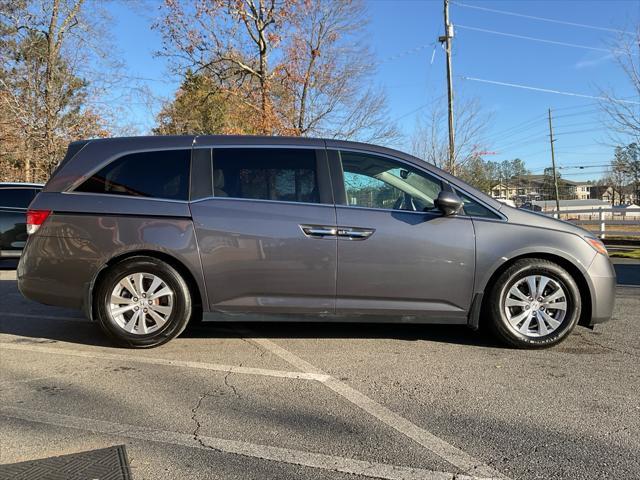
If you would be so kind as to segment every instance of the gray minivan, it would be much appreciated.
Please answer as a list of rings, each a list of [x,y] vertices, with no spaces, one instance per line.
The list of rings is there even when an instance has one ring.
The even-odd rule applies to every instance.
[[[118,343],[130,347],[156,347],[180,334],[188,323],[216,313],[260,313],[259,318],[302,320],[465,324],[475,329],[485,324],[510,346],[535,348],[553,345],[566,338],[577,323],[589,326],[611,318],[616,277],[603,244],[586,231],[568,223],[503,205],[450,175],[410,155],[382,147],[343,141],[302,138],[231,136],[168,136],[87,140],[71,144],[64,160],[30,206],[27,217],[29,238],[18,267],[18,285],[24,296],[43,303],[81,309]]]

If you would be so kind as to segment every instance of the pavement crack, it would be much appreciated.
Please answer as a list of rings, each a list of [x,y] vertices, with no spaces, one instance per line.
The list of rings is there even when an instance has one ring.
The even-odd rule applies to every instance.
[[[205,392],[199,396],[198,400],[192,411],[191,421],[196,425],[192,433],[193,439],[199,443],[202,447],[207,448],[213,448],[203,442],[199,435],[199,432],[201,428],[201,424],[197,417],[199,410],[204,399],[213,395]]]
[[[233,373],[233,369],[229,369],[231,370],[228,370],[224,377],[224,383],[226,387],[230,388],[233,392],[234,396],[238,397],[236,398],[241,398],[241,397],[238,392],[236,387],[233,384],[229,383],[229,378],[232,373]],[[239,363],[238,367],[243,367],[243,362]]]
[[[254,348],[260,353],[259,357],[262,359],[267,352],[262,346],[251,341],[246,338],[242,337],[239,337],[242,341],[248,344]]]
[[[579,336],[583,341],[589,345],[593,346],[598,347],[604,350],[621,354],[636,358],[639,356],[632,352],[611,347],[600,342],[596,340],[591,336],[586,335],[581,333]]]

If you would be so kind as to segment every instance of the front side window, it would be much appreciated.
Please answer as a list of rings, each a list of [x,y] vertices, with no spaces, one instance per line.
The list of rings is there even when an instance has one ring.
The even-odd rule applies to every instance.
[[[313,203],[320,203],[317,174],[315,150],[309,149],[249,148],[222,148],[213,150],[213,191],[215,197],[223,197]]]
[[[476,201],[465,194],[459,191],[455,193],[457,193],[463,201],[463,211],[465,215],[477,217],[481,217],[495,219],[499,219],[500,217],[489,209]]]
[[[0,191],[0,207],[19,208],[26,209],[33,199],[37,191],[32,188],[2,188]]]
[[[436,209],[434,203],[442,188],[440,180],[405,164],[384,158],[367,154],[341,151],[340,155],[342,163],[346,195],[348,205],[372,208],[412,211],[430,211]]]
[[[178,200],[187,200],[189,191],[190,150],[164,150],[135,153],[126,155],[115,160],[96,173],[74,190],[78,192],[96,193]]]

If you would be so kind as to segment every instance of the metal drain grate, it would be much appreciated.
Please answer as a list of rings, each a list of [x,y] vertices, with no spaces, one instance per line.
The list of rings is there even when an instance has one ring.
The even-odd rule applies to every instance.
[[[66,455],[34,460],[10,464],[0,465],[0,480],[132,480],[132,477],[124,445]]]

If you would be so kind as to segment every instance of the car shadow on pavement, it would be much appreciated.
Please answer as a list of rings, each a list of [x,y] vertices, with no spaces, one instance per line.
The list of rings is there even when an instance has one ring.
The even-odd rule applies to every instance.
[[[106,347],[114,347],[113,343],[106,337],[96,324],[85,319],[66,318],[61,315],[59,319],[43,314],[44,318],[40,317],[36,314],[28,318],[13,316],[7,316],[0,313],[0,333],[17,337],[11,340],[10,343],[33,344],[44,344],[60,342]]]
[[[427,341],[485,347],[504,347],[483,331],[474,331],[463,325],[453,325],[381,323],[327,322],[249,322],[240,321],[220,323],[213,321],[206,321],[187,329],[180,338],[244,338],[248,337],[265,338],[300,338],[357,339],[391,339],[407,341]]]
[[[464,326],[431,325],[328,323],[318,323],[226,322],[222,324],[214,322],[204,322],[196,326],[187,328],[179,338],[186,339],[245,338],[249,337],[268,338],[302,338],[359,339],[392,339],[406,341],[426,341],[484,347],[503,347],[483,332],[475,332]],[[0,333],[17,337],[12,343],[23,343],[42,344],[60,342],[106,347],[115,347],[95,323],[80,318],[51,318],[56,315],[39,317],[35,314],[28,318],[0,315]]]
[[[251,321],[256,315],[234,315],[232,323],[228,318],[223,317],[198,323],[187,328],[179,338],[185,339],[192,338],[244,338],[249,337],[280,338],[393,339],[407,341],[426,341],[485,347],[503,347],[484,331],[476,332],[463,325],[427,325],[400,323],[357,323],[348,320],[336,322],[311,321],[301,322]],[[107,347],[115,346],[100,329],[97,324],[82,317],[80,312],[54,307],[47,307],[27,301],[18,296],[16,280],[1,280],[0,296],[15,295],[18,299],[15,303],[0,310],[0,333],[19,337],[12,342],[45,344],[58,341],[62,342]]]

